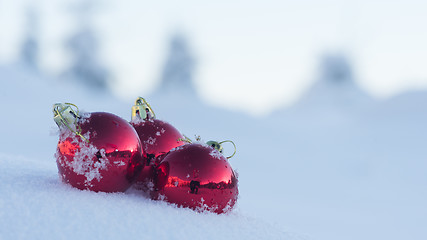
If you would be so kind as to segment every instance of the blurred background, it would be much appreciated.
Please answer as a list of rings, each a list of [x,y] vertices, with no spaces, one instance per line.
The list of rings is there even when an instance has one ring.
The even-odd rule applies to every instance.
[[[219,140],[232,139],[238,147],[237,155],[230,161],[239,174],[240,198],[238,204],[239,213],[270,223],[287,232],[313,239],[427,239],[427,205],[427,150],[425,146],[427,131],[427,29],[427,2],[418,0],[370,1],[366,0],[238,1],[184,1],[38,0],[0,0],[0,105],[3,112],[0,128],[5,137],[0,140],[1,154],[22,155],[38,161],[53,163],[57,137],[53,134],[57,128],[52,120],[51,105],[55,102],[71,102],[88,111],[108,111],[130,120],[130,109],[138,95],[147,98],[159,118],[170,122],[188,136],[201,135],[204,140]]]
[[[424,65],[427,59],[427,33],[423,29],[427,20],[424,2],[415,0],[405,1],[311,1],[226,1],[204,2],[187,0],[183,1],[139,1],[61,0],[57,1],[41,0],[36,1],[24,0],[11,1],[1,0],[0,5],[0,64],[20,63],[32,68],[42,74],[56,78],[60,81],[70,78],[90,87],[112,92],[116,96],[125,100],[132,100],[134,95],[147,95],[160,88],[165,81],[173,75],[180,75],[194,88],[201,100],[211,105],[259,116],[268,114],[278,109],[287,107],[295,103],[313,83],[321,77],[325,68],[340,68],[332,65],[345,65],[356,86],[365,94],[374,98],[385,99],[408,91],[427,87],[427,71]]]

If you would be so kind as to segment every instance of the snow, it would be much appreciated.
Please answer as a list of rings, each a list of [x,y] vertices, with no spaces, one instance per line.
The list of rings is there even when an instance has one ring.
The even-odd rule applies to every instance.
[[[221,159],[223,155],[215,149],[214,149],[210,152],[210,156],[211,156],[219,160],[221,160]]]
[[[15,66],[0,66],[0,108],[3,112],[0,127],[0,198],[0,239],[72,239],[83,238],[108,239],[127,238],[158,239],[317,239],[324,240],[355,239],[427,239],[427,168],[425,140],[427,135],[427,92],[408,93],[385,101],[379,101],[355,94],[351,100],[357,107],[346,107],[339,95],[326,103],[316,100],[300,103],[299,108],[283,109],[263,118],[255,118],[205,105],[196,96],[173,93],[144,96],[156,112],[157,118],[168,121],[187,136],[199,135],[205,140],[233,140],[237,147],[237,154],[228,161],[239,174],[239,198],[234,210],[229,214],[200,213],[158,201],[149,200],[133,188],[125,193],[99,193],[77,190],[61,182],[58,174],[54,155],[58,138],[56,125],[53,120],[52,104],[59,102],[70,102],[87,112],[108,111],[130,121],[132,102],[122,102],[105,93],[93,93],[78,86],[59,83]],[[320,86],[312,96],[329,96],[338,90]],[[231,150],[226,148],[224,156],[231,155]]]
[[[88,191],[81,191],[64,184],[59,181],[55,164],[47,162],[42,162],[14,155],[5,155],[1,154],[0,179],[1,183],[0,194],[1,209],[0,214],[0,239],[85,239],[89,238],[100,239],[123,239],[130,238],[153,239],[183,239],[196,238],[217,239],[254,239],[259,238],[282,239],[287,238],[287,234],[257,219],[248,217],[238,211],[228,215],[218,215],[210,213],[197,213],[188,209],[182,209],[171,206],[163,202],[150,200],[134,192],[124,193],[96,193]]]
[[[71,169],[74,173],[85,176],[84,186],[93,186],[93,181],[96,180],[99,182],[102,178],[100,170],[108,169],[109,165],[109,162],[105,154],[105,149],[99,149],[95,146],[81,139],[81,137],[75,134],[66,127],[62,126],[59,132],[60,132],[58,136],[62,144],[70,145],[74,145],[74,147],[70,147],[65,149],[72,149],[76,152],[72,162],[67,161],[67,155],[61,154],[61,150],[58,148],[55,154],[55,159],[58,159],[58,164],[64,169]],[[97,152],[102,156],[101,161],[87,161],[87,159],[91,159]],[[97,132],[86,132],[83,136],[85,140],[91,140],[90,135],[95,136]],[[78,121],[81,123],[88,121],[90,114],[83,113],[82,115],[83,117]],[[119,161],[117,162],[113,162],[117,165],[122,165],[126,164]]]
[[[154,145],[156,141],[156,138],[149,137],[148,139],[144,141],[146,143],[152,145]]]

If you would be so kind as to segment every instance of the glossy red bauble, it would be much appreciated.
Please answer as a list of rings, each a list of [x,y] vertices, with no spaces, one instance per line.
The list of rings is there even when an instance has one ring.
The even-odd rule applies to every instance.
[[[145,120],[133,120],[131,123],[135,129],[141,141],[142,148],[144,152],[144,157],[150,160],[154,159],[161,155],[168,153],[171,149],[175,148],[184,144],[186,142],[183,142],[184,136],[174,127],[170,124],[164,121],[156,119],[149,119]]]
[[[65,124],[66,117],[60,116],[60,133],[56,156],[59,174],[63,182],[65,182],[79,189],[86,189],[94,191],[113,192],[122,192],[128,189],[141,171],[144,166],[143,155],[139,138],[133,127],[125,120],[111,113],[99,112],[85,114],[76,118],[74,123],[68,122]]]
[[[183,135],[174,127],[170,124],[164,121],[156,119],[154,113],[149,105],[142,97],[137,99],[135,104],[132,109],[132,119],[131,124],[135,129],[140,139],[146,162],[146,166],[140,175],[135,185],[137,189],[148,190],[148,185],[152,185],[152,181],[154,180],[154,171],[159,162],[160,157],[168,152],[172,149],[185,144]]]
[[[149,189],[154,179],[155,166],[158,166],[160,156],[167,153],[170,150],[185,143],[181,140],[184,138],[178,130],[168,123],[157,119],[150,119],[148,120],[132,121],[131,123],[134,127],[141,141],[144,157],[146,162],[146,166],[138,178],[135,185],[138,188],[145,191]]]
[[[228,212],[234,205],[238,196],[238,181],[234,172],[226,158],[219,152],[215,149],[205,144],[193,143],[184,145],[170,151],[161,161],[156,170],[155,190],[152,194],[153,199],[162,199],[179,206],[188,207],[195,210],[202,211],[206,210],[218,213]]]

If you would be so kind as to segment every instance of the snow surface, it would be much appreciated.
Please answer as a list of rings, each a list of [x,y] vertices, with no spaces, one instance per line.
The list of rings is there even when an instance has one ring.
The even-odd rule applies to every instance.
[[[384,102],[362,100],[355,109],[349,107],[343,110],[339,97],[326,105],[313,100],[298,109],[282,110],[264,118],[258,119],[204,105],[195,95],[169,92],[146,97],[159,119],[168,121],[189,137],[200,135],[203,140],[233,140],[237,147],[237,154],[229,161],[239,174],[239,199],[235,208],[230,214],[199,213],[145,198],[142,194],[132,189],[125,193],[98,193],[77,190],[61,182],[58,176],[54,155],[58,138],[57,129],[52,116],[52,104],[58,102],[72,102],[87,112],[106,111],[130,120],[133,102],[124,103],[105,93],[93,93],[81,87],[59,83],[15,66],[2,66],[0,70],[0,103],[2,114],[0,129],[3,136],[0,141],[0,239],[75,239],[79,238],[108,239],[126,238],[157,239],[318,239],[322,240],[363,239],[427,239],[427,150],[426,146],[427,126],[427,92],[409,93]],[[232,155],[234,148],[225,144],[224,155]],[[319,91],[337,92],[323,87]]]

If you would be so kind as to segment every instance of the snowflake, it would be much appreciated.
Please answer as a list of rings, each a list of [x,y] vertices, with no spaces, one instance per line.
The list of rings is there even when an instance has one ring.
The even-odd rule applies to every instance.
[[[208,211],[210,212],[214,212],[218,209],[218,205],[217,204],[213,205],[210,208],[206,203],[205,205],[205,201],[203,197],[202,196],[200,204],[194,209],[198,212],[204,212]]]
[[[149,137],[145,142],[146,143],[152,145],[154,145],[155,141],[156,143],[156,138]]]
[[[222,159],[223,155],[215,149],[213,149],[210,153],[209,155],[219,160],[220,160]]]
[[[116,162],[112,162],[117,166],[122,166],[126,165],[126,163],[122,161],[114,161]]]

